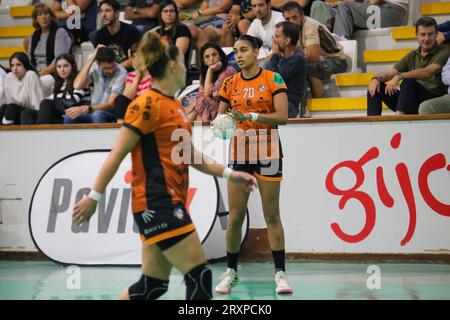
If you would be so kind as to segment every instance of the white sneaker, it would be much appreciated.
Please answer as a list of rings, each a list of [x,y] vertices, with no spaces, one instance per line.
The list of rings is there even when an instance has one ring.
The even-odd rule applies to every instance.
[[[278,294],[293,293],[293,291],[288,282],[286,278],[286,275],[284,271],[278,271],[275,275],[276,293]]]
[[[231,288],[239,284],[240,281],[235,270],[227,267],[227,271],[221,276],[221,282],[216,286],[215,291],[216,293],[225,294],[230,294],[231,292]]]

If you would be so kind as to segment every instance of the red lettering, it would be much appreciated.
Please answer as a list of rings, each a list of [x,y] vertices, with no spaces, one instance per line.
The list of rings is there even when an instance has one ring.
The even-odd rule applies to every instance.
[[[397,149],[399,147],[401,140],[401,133],[398,133],[394,135],[391,140],[391,146],[393,149]]]
[[[394,200],[390,194],[389,194],[384,180],[383,171],[382,167],[378,167],[376,172],[377,176],[377,187],[380,198],[385,206],[389,208],[393,207],[394,203]]]
[[[396,166],[396,172],[401,188],[403,194],[408,206],[409,212],[409,224],[407,232],[401,243],[402,246],[406,245],[411,239],[414,233],[416,225],[416,207],[411,183],[408,170],[404,163],[401,163]]]
[[[419,188],[423,198],[430,208],[437,213],[441,215],[449,217],[450,215],[450,205],[441,202],[431,193],[428,182],[428,178],[431,172],[444,168],[446,165],[446,160],[445,156],[441,153],[432,156],[426,160],[420,169],[419,174]],[[450,164],[447,168],[447,171],[450,171]]]
[[[363,205],[365,212],[365,222],[364,226],[360,232],[354,235],[350,235],[342,231],[338,223],[332,223],[331,228],[338,237],[344,241],[351,243],[356,243],[365,239],[371,232],[375,226],[376,216],[376,212],[375,205],[371,197],[366,193],[356,190],[363,184],[365,177],[364,172],[362,168],[366,163],[378,157],[379,155],[379,148],[373,147],[364,154],[357,162],[353,161],[344,161],[333,167],[326,177],[326,187],[329,192],[333,194],[342,196],[339,202],[339,209],[342,210],[345,206],[348,200],[353,199],[357,200]],[[354,186],[347,190],[342,190],[336,187],[334,183],[334,175],[337,170],[344,167],[350,169],[354,174],[356,178],[356,182]]]
[[[132,180],[133,174],[131,170],[129,170],[125,173],[124,178],[124,182],[127,184],[131,184],[132,182]]]
[[[191,203],[194,197],[196,192],[197,192],[197,188],[188,188],[187,198],[186,203],[186,209],[188,213],[190,212],[189,209]]]

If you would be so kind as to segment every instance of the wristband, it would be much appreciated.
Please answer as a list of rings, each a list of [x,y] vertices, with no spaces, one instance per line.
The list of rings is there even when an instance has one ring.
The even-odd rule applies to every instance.
[[[97,202],[101,201],[100,200],[103,195],[103,194],[98,192],[93,189],[92,188],[88,196],[88,197]]]
[[[253,121],[257,121],[259,115],[260,114],[251,112],[250,115],[251,115],[251,119],[249,120]]]
[[[229,179],[234,170],[231,169],[227,167],[225,167],[222,174],[222,177],[227,180]]]

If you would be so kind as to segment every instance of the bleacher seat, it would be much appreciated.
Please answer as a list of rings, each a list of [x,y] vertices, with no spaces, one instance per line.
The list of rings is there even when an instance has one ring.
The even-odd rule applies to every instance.
[[[343,48],[347,63],[347,69],[345,73],[353,73],[361,71],[357,68],[357,49],[358,45],[356,40],[347,40],[345,41],[339,41],[339,44],[341,44]]]

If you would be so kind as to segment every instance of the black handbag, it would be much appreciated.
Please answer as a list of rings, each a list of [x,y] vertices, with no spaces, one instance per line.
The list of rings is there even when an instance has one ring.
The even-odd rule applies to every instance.
[[[54,100],[55,106],[60,112],[64,113],[66,109],[67,109],[76,105],[77,103],[77,101],[73,98],[68,99],[66,98],[55,98]]]

